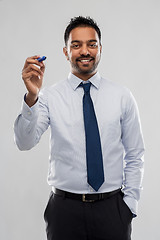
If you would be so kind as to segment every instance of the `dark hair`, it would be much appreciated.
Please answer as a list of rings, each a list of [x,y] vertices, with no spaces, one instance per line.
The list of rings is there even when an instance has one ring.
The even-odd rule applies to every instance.
[[[66,46],[67,44],[67,42],[69,38],[69,35],[72,29],[73,29],[80,26],[87,26],[91,27],[95,29],[99,37],[100,42],[101,44],[101,32],[97,24],[92,18],[88,17],[79,16],[77,17],[71,18],[71,19],[67,27],[66,28],[64,35],[64,39]]]

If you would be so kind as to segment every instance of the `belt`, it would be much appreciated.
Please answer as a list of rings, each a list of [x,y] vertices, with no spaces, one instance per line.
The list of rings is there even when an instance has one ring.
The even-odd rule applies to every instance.
[[[55,188],[54,193],[57,195],[61,196],[65,198],[69,198],[82,201],[83,202],[92,202],[101,200],[112,197],[114,195],[121,191],[121,189],[118,189],[111,192],[102,193],[90,194],[79,194],[68,192]]]

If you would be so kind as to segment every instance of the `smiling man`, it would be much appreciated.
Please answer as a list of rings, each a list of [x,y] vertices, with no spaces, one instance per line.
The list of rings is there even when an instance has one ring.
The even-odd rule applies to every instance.
[[[66,43],[66,47],[63,48],[65,54],[71,65],[71,72],[78,77],[84,80],[86,80],[93,76],[97,71],[97,67],[99,63],[101,55],[101,50],[102,48],[98,34],[94,28],[90,27],[84,25],[84,26],[74,28],[70,33],[68,40]]]
[[[20,150],[28,150],[35,146],[39,141],[42,135],[50,125],[51,131],[51,152],[49,161],[48,182],[52,189],[50,196],[44,215],[48,240],[131,240],[131,228],[132,218],[137,216],[137,207],[142,187],[143,167],[143,159],[144,147],[138,111],[136,103],[130,91],[124,87],[109,80],[101,77],[97,69],[101,56],[102,49],[101,40],[101,33],[99,28],[95,21],[89,17],[80,17],[72,18],[64,33],[65,46],[63,49],[65,55],[70,64],[71,71],[66,79],[48,88],[41,89],[45,68],[44,63],[37,60],[40,56],[35,56],[27,58],[22,73],[22,77],[27,90],[23,103],[21,113],[17,118],[15,122],[15,140]]]

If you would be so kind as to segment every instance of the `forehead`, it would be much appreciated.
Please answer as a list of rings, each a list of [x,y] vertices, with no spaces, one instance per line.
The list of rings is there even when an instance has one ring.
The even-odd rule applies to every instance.
[[[99,38],[97,33],[95,29],[91,27],[87,27],[81,26],[83,27],[77,27],[71,30],[71,32],[70,32],[68,41],[70,42],[76,40],[85,42],[90,40],[93,39],[91,40],[96,39],[94,40],[99,41]]]

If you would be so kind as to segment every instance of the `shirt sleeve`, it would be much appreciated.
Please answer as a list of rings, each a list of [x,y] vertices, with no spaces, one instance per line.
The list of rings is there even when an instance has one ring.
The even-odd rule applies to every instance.
[[[125,151],[125,155],[124,159],[125,163],[124,172],[123,190],[124,194],[124,200],[132,212],[134,217],[137,215],[138,207],[138,202],[142,188],[143,169],[144,163],[143,157],[144,151],[144,145],[140,121],[138,109],[136,102],[132,94],[129,92],[126,103],[125,104],[125,109],[124,116],[122,120],[122,141]]]
[[[47,98],[43,92],[39,95],[39,97],[37,101],[31,108],[27,105],[25,101],[23,101],[22,106],[21,112],[18,116],[14,124],[15,141],[19,149],[23,151],[24,150],[28,150],[35,146],[39,141],[42,135],[47,129],[50,123],[49,114],[47,103]]]

